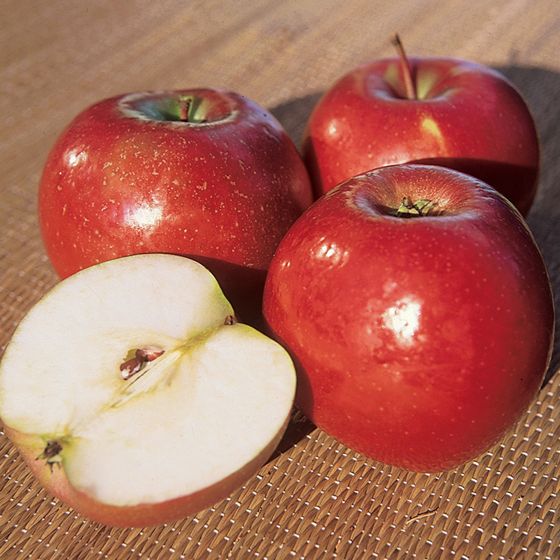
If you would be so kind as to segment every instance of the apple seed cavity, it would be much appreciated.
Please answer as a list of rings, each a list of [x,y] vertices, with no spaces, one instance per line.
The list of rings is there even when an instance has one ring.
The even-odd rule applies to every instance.
[[[142,370],[148,362],[154,361],[164,353],[164,350],[155,346],[146,346],[146,347],[134,349],[129,352],[125,361],[120,366],[121,376],[123,380],[127,380]]]

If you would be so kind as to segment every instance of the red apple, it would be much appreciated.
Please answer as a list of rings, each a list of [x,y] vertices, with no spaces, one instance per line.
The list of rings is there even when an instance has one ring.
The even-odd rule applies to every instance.
[[[318,426],[352,448],[380,461],[419,471],[443,471],[476,457],[499,439],[524,412],[540,386],[550,358],[553,335],[553,304],[548,278],[539,250],[518,211],[495,190],[465,174],[435,166],[404,165],[381,168],[351,179],[319,200],[295,223],[280,244],[271,265],[265,288],[264,315],[276,337],[288,348],[299,367],[298,402],[303,410]]]
[[[251,321],[259,314],[266,271],[276,246],[291,224],[310,203],[312,196],[307,172],[295,147],[278,122],[264,109],[241,95],[221,90],[193,89],[171,92],[130,94],[101,101],[78,115],[59,138],[48,157],[40,185],[39,200],[40,225],[47,252],[56,271],[64,277],[95,263],[134,253],[163,252],[190,256],[200,261],[213,272],[242,317]]]
[[[511,200],[524,215],[528,212],[536,193],[539,165],[539,149],[535,125],[525,102],[513,86],[497,71],[473,62],[449,58],[411,58],[409,64],[402,50],[402,57],[375,61],[357,68],[343,77],[322,97],[310,117],[304,141],[304,155],[318,195],[326,192],[348,178],[378,167],[409,162],[434,164],[456,169],[474,176],[491,185]]]

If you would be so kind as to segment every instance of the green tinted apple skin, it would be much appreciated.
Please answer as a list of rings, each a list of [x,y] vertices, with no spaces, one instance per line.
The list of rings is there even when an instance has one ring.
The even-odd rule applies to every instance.
[[[550,359],[554,329],[553,304],[547,273],[540,254],[520,214],[494,190],[464,174],[437,167],[402,165],[382,168],[346,182],[319,200],[295,223],[281,243],[272,262],[265,287],[264,314],[273,334],[288,348],[299,367],[297,403],[318,426],[348,446],[376,460],[417,471],[435,472],[450,469],[481,454],[504,435],[526,410],[541,384]],[[396,217],[394,211],[405,197],[439,203],[442,213],[410,218]]]
[[[60,276],[65,277],[93,264],[130,254],[160,252],[191,256],[211,270],[241,318],[247,322],[258,323],[266,271],[276,246],[291,224],[312,201],[311,188],[305,167],[294,145],[280,125],[266,110],[241,95],[223,90],[195,89],[172,92],[131,94],[101,101],[79,114],[58,139],[47,160],[39,189],[39,213],[42,236],[50,260]],[[192,122],[179,122],[178,100],[190,98],[203,102]]]
[[[476,63],[450,58],[410,58],[417,90],[417,99],[407,99],[399,59],[394,58],[375,61],[355,69],[343,77],[328,90],[314,110],[308,123],[304,145],[304,155],[318,196],[348,178],[378,167],[404,163],[424,163],[450,167],[474,176],[491,185],[508,198],[524,215],[528,212],[536,192],[539,167],[539,145],[534,122],[525,102],[513,86],[497,71]]]

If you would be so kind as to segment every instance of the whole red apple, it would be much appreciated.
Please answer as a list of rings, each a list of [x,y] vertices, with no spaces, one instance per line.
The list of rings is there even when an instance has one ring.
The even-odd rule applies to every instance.
[[[208,89],[193,89],[171,92],[130,94],[101,101],[77,116],[59,138],[48,157],[40,185],[39,204],[41,231],[48,255],[56,271],[63,277],[99,262],[135,253],[163,252],[187,255],[200,261],[212,271],[242,317],[252,323],[259,314],[266,271],[276,246],[291,224],[310,203],[312,198],[308,175],[296,148],[280,125],[265,109],[237,93]]]
[[[468,175],[436,166],[404,165],[381,168],[351,179],[319,200],[295,223],[280,244],[272,262],[265,287],[264,315],[276,337],[288,348],[299,367],[298,402],[303,410],[318,426],[352,448],[378,460],[417,471],[443,471],[476,457],[499,439],[524,412],[540,386],[550,358],[554,328],[552,296],[546,270],[537,246],[519,213],[496,191]]]
[[[513,86],[497,71],[476,63],[450,58],[406,58],[403,50],[402,57],[380,60],[362,66],[345,75],[322,97],[310,117],[304,141],[304,155],[318,196],[348,178],[378,167],[409,162],[434,164],[456,169],[474,176],[491,185],[513,202],[524,215],[528,212],[536,193],[539,165],[539,148],[535,125],[525,102]]]

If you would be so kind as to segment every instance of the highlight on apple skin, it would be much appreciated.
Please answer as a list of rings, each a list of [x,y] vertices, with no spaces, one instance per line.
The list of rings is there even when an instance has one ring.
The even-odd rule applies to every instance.
[[[288,423],[295,392],[295,370],[289,355],[281,346],[249,326],[238,323],[216,280],[203,266],[185,257],[152,254],[126,257],[92,266],[62,281],[33,307],[18,327],[0,363],[0,415],[6,432],[36,476],[48,491],[89,518],[108,525],[127,527],[159,524],[192,514],[221,500],[244,483],[265,463],[279,442]]]
[[[550,285],[541,255],[520,213],[494,189],[465,174],[439,167],[419,165],[401,165],[381,168],[350,179],[328,193],[303,214],[283,239],[272,262],[265,287],[264,314],[274,336],[289,350],[298,368],[297,404],[316,425],[353,449],[379,461],[417,471],[434,472],[450,469],[478,456],[504,436],[526,410],[539,389],[551,357],[555,316]]]
[[[501,192],[526,216],[530,208],[537,189],[539,170],[539,144],[535,124],[526,103],[513,85],[498,71],[477,63],[453,58],[421,57],[406,57],[403,50],[403,57],[377,60],[354,69],[337,81],[324,95],[314,109],[308,123],[304,140],[304,156],[318,197],[350,177],[379,167],[405,163],[423,163],[451,168],[474,176]]]
[[[42,236],[47,253],[57,273],[63,278],[93,264],[131,254],[156,252],[178,254],[194,258],[212,271],[242,320],[259,325],[265,275],[274,250],[291,224],[312,201],[311,187],[306,169],[296,148],[278,121],[267,111],[252,101],[234,92],[208,88],[197,88],[174,91],[133,93],[100,101],[80,113],[61,134],[48,156],[39,188],[39,215]]]

